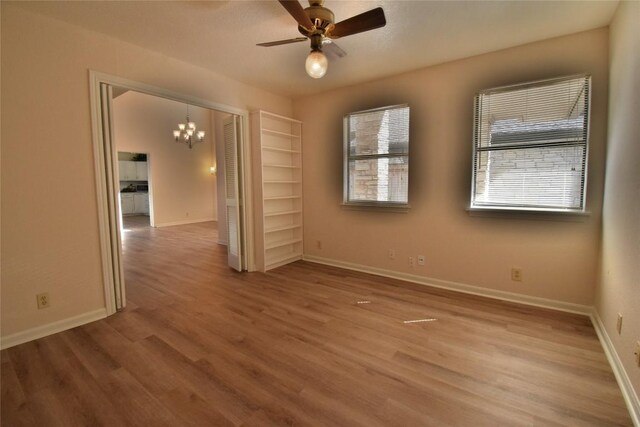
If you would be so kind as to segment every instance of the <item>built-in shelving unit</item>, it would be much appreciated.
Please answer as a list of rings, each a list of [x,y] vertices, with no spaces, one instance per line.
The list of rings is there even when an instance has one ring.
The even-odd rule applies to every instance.
[[[253,145],[253,161],[255,173],[255,186],[258,190],[259,203],[256,210],[257,252],[256,260],[259,268],[266,271],[302,258],[303,248],[302,203],[302,122],[265,111],[254,111],[252,115],[252,133],[256,139]]]

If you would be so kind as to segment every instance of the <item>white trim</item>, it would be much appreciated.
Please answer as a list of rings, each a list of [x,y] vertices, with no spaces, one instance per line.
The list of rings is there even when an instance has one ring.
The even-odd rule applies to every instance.
[[[101,308],[96,310],[51,323],[39,326],[20,332],[0,338],[0,349],[4,349],[57,333],[98,320],[103,319],[107,317],[107,312],[106,308]]]
[[[399,272],[347,262],[309,255],[304,255],[303,260],[372,274],[406,281],[427,286],[450,290],[475,295],[496,299],[567,312],[585,315],[590,315],[592,311],[592,306],[578,304],[509,292],[479,287],[467,284],[426,277],[413,274]]]
[[[640,401],[627,374],[621,361],[596,309],[594,308],[590,316],[594,327],[619,386],[633,422],[635,426],[640,426]]]
[[[155,225],[156,228],[168,227],[169,226],[184,225],[189,224],[215,221],[215,219],[209,218],[204,218],[202,219],[194,219],[175,221],[156,224]]]

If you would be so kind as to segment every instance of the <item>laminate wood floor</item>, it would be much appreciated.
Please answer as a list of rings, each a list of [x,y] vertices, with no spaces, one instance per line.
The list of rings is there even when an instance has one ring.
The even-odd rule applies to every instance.
[[[440,290],[306,262],[297,262],[268,273],[235,273],[226,266],[226,248],[214,244],[217,239],[214,222],[158,229],[140,227],[124,234],[128,307],[122,312],[97,322],[1,351],[1,418],[3,426],[225,426],[292,425],[325,426],[596,426],[632,425],[619,388],[588,318]],[[403,323],[420,319],[438,319],[426,322]]]

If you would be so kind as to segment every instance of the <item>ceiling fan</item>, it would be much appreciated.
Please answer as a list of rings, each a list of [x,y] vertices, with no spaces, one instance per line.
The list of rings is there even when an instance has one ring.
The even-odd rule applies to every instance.
[[[334,24],[334,15],[332,11],[323,6],[324,0],[309,0],[310,7],[303,8],[298,0],[278,0],[281,4],[298,23],[298,31],[306,37],[301,37],[258,44],[258,46],[268,47],[305,41],[309,39],[311,43],[311,51],[305,63],[306,72],[313,78],[320,78],[325,75],[328,67],[327,57],[323,54],[323,49],[331,56],[337,59],[347,54],[331,40],[386,26],[386,21],[383,9],[379,7],[360,14]]]

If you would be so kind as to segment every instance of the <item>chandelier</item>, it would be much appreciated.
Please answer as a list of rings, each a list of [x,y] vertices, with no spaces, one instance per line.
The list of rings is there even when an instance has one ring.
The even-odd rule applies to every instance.
[[[176,142],[183,142],[188,144],[189,149],[192,149],[194,143],[199,142],[203,142],[205,134],[205,131],[196,131],[196,126],[194,122],[190,121],[189,116],[189,105],[187,105],[186,123],[178,123],[178,130],[173,131],[174,138]]]

